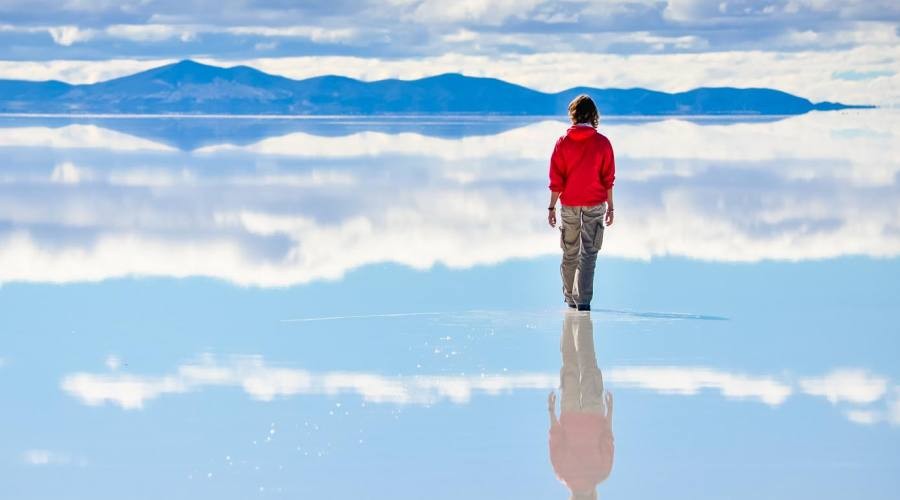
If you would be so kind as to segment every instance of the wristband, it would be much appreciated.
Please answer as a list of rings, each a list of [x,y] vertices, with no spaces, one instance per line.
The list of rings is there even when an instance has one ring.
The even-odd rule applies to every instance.
[[[556,207],[554,206],[550,206],[552,207],[548,207],[548,210],[555,210]]]

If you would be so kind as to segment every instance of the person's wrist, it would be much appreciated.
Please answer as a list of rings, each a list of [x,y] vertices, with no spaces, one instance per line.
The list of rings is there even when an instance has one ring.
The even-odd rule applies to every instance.
[[[548,210],[555,210],[556,208],[555,206],[552,206],[548,207]]]

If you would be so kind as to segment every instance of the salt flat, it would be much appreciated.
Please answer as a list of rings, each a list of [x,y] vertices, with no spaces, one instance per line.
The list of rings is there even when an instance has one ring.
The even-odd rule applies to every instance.
[[[333,132],[328,123],[300,131],[216,141],[190,148],[148,124],[144,134],[87,123],[8,123],[0,131],[0,282],[0,484],[16,499],[43,498],[568,498],[569,491],[555,476],[549,456],[547,394],[559,387],[567,320],[558,285],[558,234],[543,225],[546,157],[565,124],[548,120],[501,128],[450,124],[443,134],[357,123]],[[612,471],[597,488],[601,497],[751,498],[888,498],[900,485],[900,373],[896,365],[900,325],[897,124],[885,110],[749,122],[696,123],[685,120],[615,123],[605,130],[618,148],[617,214],[599,259],[591,339],[605,388],[614,398]]]

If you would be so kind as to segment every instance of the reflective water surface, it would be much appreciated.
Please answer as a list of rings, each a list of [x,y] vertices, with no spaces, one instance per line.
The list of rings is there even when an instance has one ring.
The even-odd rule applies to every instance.
[[[8,498],[538,498],[649,497],[704,498],[893,498],[900,485],[900,286],[900,116],[889,110],[866,110],[756,119],[627,119],[600,123],[617,154],[616,224],[607,231],[598,263],[593,313],[569,313],[563,306],[558,279],[559,240],[545,220],[548,152],[567,124],[552,118],[342,118],[298,119],[0,117],[0,423],[0,488]]]

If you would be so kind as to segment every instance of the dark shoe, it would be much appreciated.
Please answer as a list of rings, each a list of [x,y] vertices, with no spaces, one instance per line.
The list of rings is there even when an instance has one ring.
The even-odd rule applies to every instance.
[[[580,304],[578,305],[577,306],[577,310],[580,311],[590,311],[591,309],[589,304]]]
[[[577,306],[574,304],[568,304],[567,302],[568,307],[572,309],[576,309]]]

